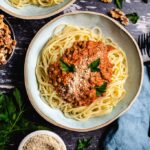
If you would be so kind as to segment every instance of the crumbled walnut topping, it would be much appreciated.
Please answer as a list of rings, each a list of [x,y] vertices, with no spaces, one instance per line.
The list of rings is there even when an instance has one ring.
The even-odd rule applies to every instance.
[[[114,9],[110,11],[111,16],[116,19],[118,19],[122,16],[125,16],[124,12],[118,9]]]
[[[4,16],[2,15],[0,15],[0,65],[4,64],[8,61],[7,60],[11,54],[16,45],[16,41],[12,40],[11,36],[11,32],[8,26],[3,22]]]
[[[113,1],[111,0],[101,0],[102,2],[107,3],[111,3]]]
[[[110,11],[110,15],[113,16],[111,17],[117,20],[122,21],[120,22],[124,25],[128,25],[129,24],[129,20],[126,16],[124,12],[118,9],[114,9]]]
[[[129,19],[125,16],[121,16],[120,20],[121,18],[121,23],[126,26],[129,24]]]

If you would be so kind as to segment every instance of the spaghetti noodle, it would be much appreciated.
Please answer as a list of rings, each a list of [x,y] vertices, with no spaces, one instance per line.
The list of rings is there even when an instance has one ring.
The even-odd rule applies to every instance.
[[[128,69],[126,56],[124,52],[119,48],[119,46],[110,39],[106,39],[102,34],[100,28],[96,27],[92,29],[70,25],[59,25],[54,31],[53,35],[44,47],[37,63],[36,70],[37,82],[38,80],[40,94],[47,102],[52,108],[58,108],[63,112],[66,117],[72,118],[78,120],[84,120],[88,119],[92,117],[100,116],[111,112],[114,106],[116,106],[119,101],[123,98],[126,92],[124,88],[124,85],[128,75]],[[73,43],[77,41],[87,41],[102,42],[114,48],[108,54],[109,60],[113,66],[112,69],[112,74],[111,81],[108,85],[105,94],[94,101],[88,105],[75,107],[70,103],[63,100],[58,94],[55,90],[53,85],[49,81],[49,69],[50,65],[54,63],[65,53],[68,48],[72,47]]]
[[[35,5],[43,7],[47,7],[52,6],[59,4],[65,0],[8,0],[12,6],[13,6],[17,8],[23,7],[29,5]]]

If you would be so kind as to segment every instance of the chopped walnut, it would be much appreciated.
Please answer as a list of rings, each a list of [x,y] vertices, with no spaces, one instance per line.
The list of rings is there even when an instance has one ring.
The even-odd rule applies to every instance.
[[[16,45],[16,41],[12,39],[11,34],[11,32],[8,26],[3,22],[4,16],[2,15],[0,15],[0,65],[2,65],[6,63],[12,52]]]
[[[129,20],[126,16],[124,12],[118,9],[114,9],[110,11],[110,15],[113,16],[111,17],[117,20],[122,21],[120,22],[124,25],[128,25],[129,24]]]
[[[111,0],[101,0],[102,2],[107,3],[111,3],[113,1]]]
[[[114,9],[110,11],[111,16],[116,19],[120,18],[121,16],[125,16],[124,12],[118,9]]]
[[[121,16],[120,20],[121,18],[121,23],[126,26],[129,24],[129,19],[125,16]]]

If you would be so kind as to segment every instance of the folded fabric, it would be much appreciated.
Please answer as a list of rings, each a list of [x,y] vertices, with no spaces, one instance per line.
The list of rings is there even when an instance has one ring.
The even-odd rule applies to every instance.
[[[149,80],[146,68],[144,68],[144,80],[142,88],[140,95],[129,111],[127,112],[121,117],[117,120],[117,125],[110,130],[103,144],[105,150],[150,150],[150,136],[148,132],[149,132],[150,120],[150,80]]]

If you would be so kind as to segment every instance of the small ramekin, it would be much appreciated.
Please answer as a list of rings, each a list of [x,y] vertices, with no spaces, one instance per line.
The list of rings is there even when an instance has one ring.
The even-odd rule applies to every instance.
[[[24,137],[20,144],[18,148],[18,150],[23,150],[23,147],[28,140],[33,137],[37,135],[44,135],[42,134],[47,135],[54,138],[59,142],[60,142],[61,146],[62,144],[62,148],[63,150],[67,150],[66,147],[66,146],[64,142],[60,136],[53,132],[46,130],[37,130],[39,131],[35,131],[31,133]]]

